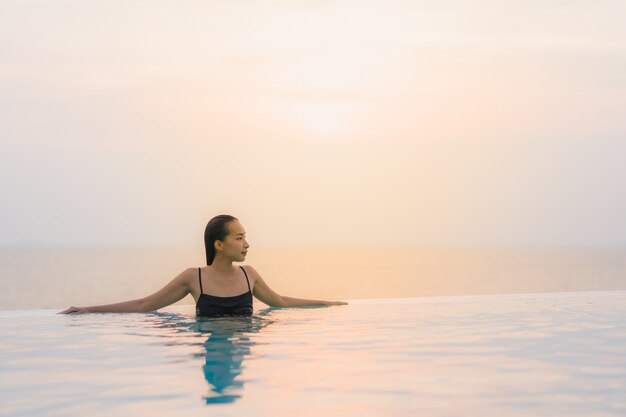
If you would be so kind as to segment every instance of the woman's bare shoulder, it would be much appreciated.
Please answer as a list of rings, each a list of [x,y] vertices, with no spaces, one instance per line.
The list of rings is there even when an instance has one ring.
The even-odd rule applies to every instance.
[[[197,279],[199,267],[189,267],[185,269],[174,279],[178,279],[180,283],[181,283],[189,287],[191,287],[191,283],[194,277]]]
[[[247,272],[250,279],[251,279],[255,284],[260,277],[260,275],[258,272],[255,268],[248,264],[240,266]]]

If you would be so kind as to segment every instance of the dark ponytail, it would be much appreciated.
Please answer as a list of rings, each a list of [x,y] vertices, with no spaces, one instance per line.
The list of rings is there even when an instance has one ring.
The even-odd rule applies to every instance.
[[[230,215],[219,215],[212,218],[208,223],[205,229],[204,237],[207,265],[211,265],[216,254],[214,244],[215,240],[224,241],[229,232],[227,224],[234,220],[239,220],[235,217]]]

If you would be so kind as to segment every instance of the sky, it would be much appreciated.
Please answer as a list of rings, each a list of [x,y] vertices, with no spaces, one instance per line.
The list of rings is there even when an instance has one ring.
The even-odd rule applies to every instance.
[[[586,246],[626,246],[626,24],[626,4],[622,1],[352,1],[54,1],[4,0],[0,4],[0,247],[131,245],[192,246],[202,244],[203,229],[212,216],[231,213],[242,221],[252,246]]]

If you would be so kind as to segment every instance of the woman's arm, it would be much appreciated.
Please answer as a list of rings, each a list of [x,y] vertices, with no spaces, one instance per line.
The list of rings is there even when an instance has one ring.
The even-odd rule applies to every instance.
[[[347,305],[347,302],[339,301],[330,301],[318,300],[302,299],[290,297],[282,296],[283,302],[283,307],[301,306],[314,305]]]
[[[147,312],[159,309],[176,302],[183,298],[190,292],[189,279],[193,268],[189,268],[179,274],[174,278],[164,287],[152,295],[139,299],[112,304],[84,307],[71,307],[57,314],[65,314],[95,312]]]
[[[341,301],[329,301],[304,299],[282,296],[271,289],[256,270],[249,265],[246,265],[246,269],[251,271],[255,281],[253,293],[256,298],[269,306],[288,307],[297,306],[320,305],[345,305],[349,303]]]
[[[137,299],[134,300],[112,304],[83,307],[76,307],[72,306],[65,310],[56,314],[90,313],[91,312],[143,312],[142,299]]]

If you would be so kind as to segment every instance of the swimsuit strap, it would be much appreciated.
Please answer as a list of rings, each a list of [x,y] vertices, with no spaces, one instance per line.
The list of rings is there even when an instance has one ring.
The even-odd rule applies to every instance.
[[[240,267],[243,271],[246,278],[249,290],[250,291],[251,291],[249,282],[247,274],[245,270],[241,265]]]
[[[203,293],[202,287],[201,276],[201,271],[200,267],[198,268],[199,274],[199,282],[200,286],[201,294]]]

